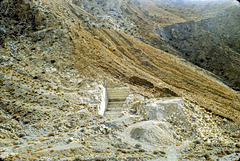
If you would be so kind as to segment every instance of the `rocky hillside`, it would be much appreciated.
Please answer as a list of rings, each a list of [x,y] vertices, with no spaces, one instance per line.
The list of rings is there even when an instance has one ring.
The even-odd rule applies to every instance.
[[[239,49],[239,8],[237,1],[199,1],[195,2],[186,0],[182,1],[150,1],[140,0],[118,1],[114,0],[108,1],[79,1],[77,0],[73,2],[82,9],[94,15],[99,20],[95,22],[98,26],[104,24],[104,27],[118,29],[148,44],[177,56],[179,56],[221,77],[222,80],[229,86],[237,90],[239,89],[239,71],[238,67]],[[164,30],[162,34],[160,30]],[[231,72],[234,71],[235,75]]]
[[[147,3],[143,1],[82,1],[55,0],[51,1],[41,0],[30,1],[24,0],[2,0],[0,4],[0,44],[0,106],[0,159],[5,160],[130,160],[179,160],[206,160],[214,160],[219,159],[232,160],[239,157],[240,140],[240,95],[223,83],[213,74],[165,51],[170,51],[176,55],[181,55],[181,51],[177,51],[167,42],[161,39],[163,50],[155,48],[150,38],[156,38],[157,43],[159,37],[153,28],[187,21],[192,18],[180,13],[180,9],[176,11],[171,10],[176,3],[172,1],[163,1],[166,11],[156,4],[161,2],[149,1],[149,13],[141,9]],[[103,101],[102,94],[104,87],[129,87],[130,94],[123,103],[123,110],[120,118],[108,119],[98,113]],[[162,16],[161,23],[157,23],[158,17],[154,19],[154,12]],[[149,14],[153,16],[147,22]]]
[[[156,30],[160,37],[170,44],[181,53],[184,58],[199,66],[212,72],[221,77],[227,84],[236,89],[239,90],[240,86],[239,82],[240,78],[240,63],[239,59],[240,53],[240,32],[239,34],[240,28],[240,11],[238,6],[235,6],[220,12],[216,17],[212,18],[204,19],[198,22],[190,21],[183,23],[179,23],[164,27]]]

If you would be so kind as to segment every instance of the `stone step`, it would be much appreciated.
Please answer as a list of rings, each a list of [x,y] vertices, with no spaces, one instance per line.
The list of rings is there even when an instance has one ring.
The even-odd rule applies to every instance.
[[[108,99],[108,102],[125,102],[125,98],[123,99],[124,98],[120,99],[114,98],[116,99]]]
[[[125,87],[120,87],[122,88],[108,88],[107,91],[107,96],[109,100],[113,99],[120,100],[125,100],[126,98],[127,96],[128,98],[129,92],[129,88]]]
[[[107,91],[109,95],[110,94],[124,94],[124,95],[129,93],[129,91]]]
[[[128,92],[109,92],[106,94],[111,95],[128,95],[130,93]]]
[[[125,100],[123,101],[119,100],[121,101],[110,101],[112,100],[108,101],[109,103],[114,104],[123,104]]]
[[[118,99],[122,98],[123,99],[127,99],[125,98],[129,95],[107,95],[108,99],[113,99],[117,98]]]
[[[127,94],[107,94],[108,98],[112,98],[115,97],[113,98],[118,97],[122,97],[120,98],[125,97],[125,98],[129,95]]]
[[[119,94],[125,93],[124,94],[130,93],[127,91],[121,90],[123,91],[106,91],[111,94],[116,94],[114,93]]]
[[[122,107],[117,107],[119,108],[109,108],[105,111],[107,112],[108,111],[120,111],[121,112],[122,111]]]
[[[129,93],[130,92],[120,91],[118,92],[108,92],[108,94],[116,94],[125,95]]]
[[[108,96],[106,97],[110,100],[115,100],[118,101],[116,100],[120,101],[124,101],[125,100],[127,96]]]
[[[122,107],[123,105],[123,103],[118,103],[120,104],[116,103],[108,103],[108,107]]]
[[[107,118],[113,119],[115,118],[119,118],[121,115],[122,109],[123,111],[122,105],[123,107],[124,102],[128,96],[129,94],[129,88],[125,87],[120,87],[118,88],[107,88],[107,91],[108,105],[104,115]]]
[[[118,104],[112,103],[108,103],[108,106],[117,106],[122,107],[124,103]]]
[[[118,97],[120,96],[110,96],[112,97],[107,97],[110,103],[110,100],[112,102],[116,102],[125,101],[126,100],[126,96],[122,97],[124,96]]]

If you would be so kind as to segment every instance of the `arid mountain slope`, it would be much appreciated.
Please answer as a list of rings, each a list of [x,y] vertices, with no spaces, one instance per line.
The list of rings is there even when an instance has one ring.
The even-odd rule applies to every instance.
[[[239,35],[239,7],[236,1],[181,1],[151,1],[141,0],[119,1],[112,0],[110,1],[74,1],[74,3],[95,16],[110,27],[121,30],[126,33],[131,35],[140,40],[155,47],[170,53],[181,57],[221,77],[226,84],[237,90],[238,88],[239,74],[238,63],[239,55]],[[168,30],[167,33],[159,33],[161,29]],[[169,35],[164,37],[160,37],[165,34]],[[234,74],[230,71],[235,71]]]
[[[79,66],[89,66],[94,73],[102,73],[97,70],[102,70],[130,84],[134,82],[133,78],[138,77],[146,80],[151,83],[150,88],[159,93],[158,88],[168,88],[181,96],[188,98],[190,101],[197,102],[208,109],[226,117],[231,118],[233,120],[239,120],[238,110],[239,112],[239,97],[237,93],[221,83],[217,83],[216,80],[208,76],[204,76],[204,74],[193,67],[190,67],[181,60],[177,58],[143,43],[125,34],[125,33],[110,29],[99,29],[91,27],[88,27],[88,32],[84,29],[79,30],[77,25],[73,35],[78,35],[79,39],[74,40],[76,58],[80,58],[75,63],[78,70]],[[159,82],[165,82],[160,87]],[[231,111],[234,113],[229,113]]]
[[[74,64],[86,65],[90,64],[95,66],[91,68],[94,73],[98,73],[98,70],[102,70],[122,80],[127,83],[134,84],[134,78],[137,77],[147,80],[150,85],[143,86],[153,92],[160,93],[162,88],[168,88],[178,94],[178,95],[186,98],[193,102],[197,102],[208,109],[226,117],[231,118],[234,120],[238,120],[239,97],[237,93],[221,83],[216,81],[217,80],[206,75],[202,72],[193,67],[190,67],[181,60],[175,57],[158,50],[141,42],[135,40],[135,39],[128,36],[123,33],[109,30],[96,30],[96,32],[100,35],[102,40],[112,42],[111,46],[105,47],[103,43],[96,40],[89,34],[86,35],[80,31],[79,34],[87,38],[84,44],[84,39],[76,40],[76,54],[82,61],[77,62]],[[90,52],[81,52],[84,47],[93,50]],[[233,113],[229,113],[230,109],[235,109]],[[231,116],[237,117],[235,119]]]
[[[0,158],[6,160],[53,160],[136,160],[165,159],[172,160],[177,158],[181,160],[194,158],[200,160],[226,158],[234,159],[239,154],[240,118],[240,95],[217,79],[213,74],[182,59],[147,44],[122,31],[109,21],[105,22],[80,5],[67,0],[40,1],[6,0],[0,2],[1,13],[0,26],[0,65],[0,154]],[[128,87],[131,93],[124,103],[127,109],[123,117],[112,120],[108,120],[103,116],[98,115],[98,111],[103,100],[102,93],[104,87]],[[173,13],[164,11],[163,16],[169,17],[174,16],[174,20],[165,23],[185,22],[186,20]],[[134,11],[144,17],[143,12],[136,8],[129,9],[129,13]],[[124,1],[118,1],[124,3],[126,7],[134,7]],[[147,19],[147,15],[144,20],[138,23],[144,23]],[[177,51],[170,46],[172,52]]]
[[[46,61],[51,61],[51,54],[55,54],[50,50],[57,51],[65,54],[58,54],[58,60],[52,60],[60,63],[57,64],[53,62],[57,69],[61,69],[68,64],[62,64],[66,58],[74,63],[68,65],[81,73],[87,74],[91,71],[94,76],[104,76],[104,73],[111,77],[117,78],[126,83],[140,85],[147,89],[152,93],[159,93],[165,88],[190,101],[196,103],[217,114],[225,117],[231,120],[239,121],[239,94],[232,90],[215,79],[205,74],[206,72],[188,64],[182,60],[164,52],[143,43],[122,32],[111,29],[107,29],[95,28],[91,23],[87,26],[81,26],[82,22],[78,17],[78,13],[93,18],[95,17],[73,4],[64,1],[62,6],[59,1],[55,4],[45,3],[52,6],[51,10],[41,11],[41,8],[25,8],[26,4],[19,4],[19,9],[14,12],[5,11],[5,15],[9,15],[9,20],[5,22],[5,26],[1,29],[6,31],[3,46],[8,50],[9,55],[20,62],[12,65],[17,66],[27,66],[24,60],[27,53],[30,57],[32,52],[40,54],[45,53],[49,53],[50,55],[42,58]],[[34,50],[30,53],[26,52],[24,48],[16,48],[16,41],[21,41]],[[19,26],[22,30],[15,30],[13,26]],[[36,15],[31,19],[28,17],[31,13]],[[149,83],[137,82],[142,79]],[[18,22],[19,19],[26,20],[26,22]],[[68,47],[61,47],[62,42]],[[36,44],[31,47],[32,40]],[[36,67],[36,72],[41,68]],[[34,62],[34,58],[28,63]],[[66,40],[62,39],[65,34]],[[37,78],[41,79],[41,76],[37,76]],[[4,9],[4,3],[1,8]],[[66,48],[69,53],[67,55]],[[25,30],[28,25],[28,30]],[[28,14],[21,14],[25,12]],[[17,35],[14,37],[11,35]]]
[[[240,11],[238,6],[234,6],[226,10],[221,11],[216,17],[202,20],[197,22],[191,21],[184,23],[180,23],[164,27],[156,30],[160,37],[173,46],[176,50],[180,51],[181,55],[186,59],[199,66],[210,71],[219,76],[229,85],[234,88],[238,90],[240,77],[239,79],[240,71],[239,67],[240,65],[239,59],[240,54],[239,53],[240,49],[239,47],[240,41],[239,37],[240,37],[239,29],[240,23]]]

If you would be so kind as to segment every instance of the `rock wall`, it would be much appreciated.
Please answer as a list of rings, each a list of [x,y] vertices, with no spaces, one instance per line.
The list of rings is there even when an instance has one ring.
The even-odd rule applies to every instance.
[[[11,13],[10,12],[10,10],[15,13],[20,10],[29,10],[36,6],[37,5],[41,4],[41,0],[2,0],[1,2],[0,0],[1,5],[0,3],[1,11],[5,12],[5,14]],[[14,6],[17,8],[15,8],[16,10],[15,11],[10,9],[12,7]]]
[[[105,87],[101,85],[100,87],[101,89],[101,94],[100,92],[101,98],[101,102],[98,108],[98,114],[102,116],[103,116],[106,110],[108,102],[107,93],[106,88]]]
[[[30,32],[35,31],[42,29],[47,26],[49,18],[49,14],[48,13],[43,11],[44,10],[40,0],[36,1],[14,0],[9,1],[5,0],[0,3],[1,12],[0,10],[0,15],[5,17],[6,18],[0,20],[0,33],[2,33],[0,36],[0,45],[4,43],[7,43],[10,38],[11,40],[14,36],[16,39],[21,35],[25,35],[32,36]]]

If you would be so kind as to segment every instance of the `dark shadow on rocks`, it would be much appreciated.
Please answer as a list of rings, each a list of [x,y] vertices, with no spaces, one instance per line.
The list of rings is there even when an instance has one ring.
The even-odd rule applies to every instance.
[[[131,84],[136,85],[145,86],[149,88],[154,88],[154,87],[153,83],[150,82],[144,79],[140,78],[136,76],[134,76],[129,79],[130,83]]]

